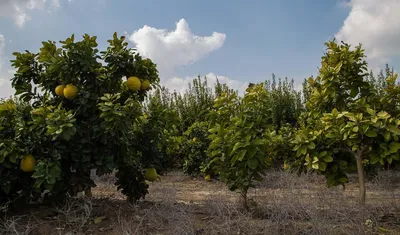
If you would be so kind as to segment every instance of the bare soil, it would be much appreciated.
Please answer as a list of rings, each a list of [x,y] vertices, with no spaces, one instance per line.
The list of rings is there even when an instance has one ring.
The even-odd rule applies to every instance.
[[[249,191],[249,199],[250,211],[243,211],[238,201],[238,194],[227,190],[226,185],[216,180],[208,183],[202,179],[186,176],[179,172],[172,172],[162,177],[162,181],[150,183],[149,193],[145,199],[134,205],[127,203],[124,196],[114,187],[115,179],[113,175],[94,177],[97,187],[92,189],[93,198],[78,197],[70,199],[66,204],[58,208],[43,207],[26,208],[22,211],[8,215],[0,220],[0,234],[143,234],[250,234],[330,234],[334,235],[345,234],[400,234],[400,172],[382,172],[373,180],[367,183],[367,205],[363,207],[357,205],[358,186],[354,177],[344,191],[341,187],[327,188],[323,177],[312,174],[300,176],[286,172],[271,172],[256,188]]]

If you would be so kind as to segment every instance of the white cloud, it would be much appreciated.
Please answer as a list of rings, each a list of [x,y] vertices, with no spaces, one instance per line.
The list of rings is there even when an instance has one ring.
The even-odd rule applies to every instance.
[[[12,71],[10,66],[7,66],[6,62],[6,58],[4,57],[4,53],[6,42],[5,38],[4,36],[0,34],[0,98],[10,97],[13,93],[13,88],[12,90],[10,79],[12,76],[13,71]]]
[[[366,51],[368,62],[377,65],[388,62],[391,57],[400,55],[400,44],[398,43],[400,40],[400,19],[398,16],[398,12],[400,12],[400,0],[382,0],[378,1],[374,0],[351,0],[342,5],[349,6],[351,10],[342,27],[339,32],[335,35],[339,42],[343,40],[353,46],[355,46],[361,43]]]
[[[13,18],[15,24],[22,28],[26,21],[30,20],[30,16],[28,14],[29,11],[36,9],[43,10],[45,6],[49,6],[49,9],[54,9],[60,7],[60,0],[0,0],[0,17],[8,17]]]
[[[213,73],[209,73],[205,75],[207,79],[208,86],[212,88],[214,88],[215,84],[216,84],[217,80],[222,84],[227,84],[231,89],[238,90],[240,95],[242,95],[247,87],[249,83],[237,80],[233,80],[228,78],[228,77],[216,75]],[[197,76],[193,76],[189,77],[181,78],[176,77],[161,82],[161,84],[166,86],[166,87],[172,91],[174,91],[174,90],[179,93],[184,93],[188,88],[188,84],[192,82],[194,78],[197,78]],[[201,76],[202,80],[205,76]]]
[[[170,32],[165,29],[157,29],[146,25],[140,29],[134,32],[129,36],[129,40],[135,44],[139,53],[145,57],[151,58],[156,64],[162,78],[169,78],[174,76],[174,72],[177,69],[193,63],[202,59],[207,55],[221,47],[225,43],[226,35],[222,33],[213,32],[211,36],[198,36],[192,33],[185,19],[181,19],[176,25],[175,30]]]
[[[227,36],[223,33],[215,32],[208,36],[198,36],[193,33],[185,19],[181,19],[176,23],[176,27],[172,32],[165,29],[159,29],[152,27],[146,25],[129,35],[125,31],[124,33],[135,46],[140,54],[144,57],[151,58],[157,65],[161,80],[161,84],[165,86],[172,91],[176,91],[183,94],[188,88],[188,84],[191,83],[196,76],[187,76],[183,78],[175,76],[176,70],[192,64],[203,59],[209,54],[222,47]],[[242,94],[247,87],[248,83],[236,80],[232,80],[224,76],[218,76],[212,73],[206,75],[209,86],[214,87],[218,78],[219,82],[227,84],[231,88],[237,90]]]

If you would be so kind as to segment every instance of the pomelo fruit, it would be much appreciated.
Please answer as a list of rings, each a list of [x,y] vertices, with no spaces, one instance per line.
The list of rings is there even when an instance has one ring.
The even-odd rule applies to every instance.
[[[63,90],[63,93],[64,97],[70,100],[74,99],[77,95],[78,89],[75,85],[71,84],[67,84]]]
[[[65,87],[64,85],[59,85],[55,88],[55,92],[57,96],[59,96],[63,97],[64,96],[63,91]]]
[[[20,169],[25,172],[30,172],[34,171],[34,170],[36,166],[36,159],[31,155],[26,155],[28,156],[24,156],[20,163]]]
[[[206,175],[205,178],[206,181],[209,182],[211,181],[211,176],[210,175]]]
[[[144,80],[141,84],[141,89],[144,90],[148,90],[150,86],[150,81],[148,80]]]
[[[155,168],[147,168],[145,174],[145,180],[152,181],[161,180],[161,178],[157,173]]]
[[[136,91],[140,90],[141,86],[141,82],[139,78],[134,76],[127,78],[127,85],[130,90]]]

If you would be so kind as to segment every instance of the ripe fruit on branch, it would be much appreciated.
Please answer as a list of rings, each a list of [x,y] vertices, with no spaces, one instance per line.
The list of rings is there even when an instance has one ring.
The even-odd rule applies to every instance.
[[[148,90],[150,87],[150,81],[148,80],[144,80],[141,84],[141,90]]]
[[[69,84],[67,85],[66,85],[63,91],[64,97],[70,100],[73,100],[77,95],[78,89],[75,85]]]
[[[25,172],[30,172],[34,171],[34,170],[36,166],[36,159],[31,155],[27,155],[26,157],[25,155],[21,161],[20,165],[20,169]]]
[[[63,85],[59,85],[55,88],[55,92],[57,96],[63,97],[64,95],[64,90],[65,86]]]
[[[127,85],[130,90],[136,91],[140,90],[141,86],[141,82],[139,78],[134,76],[127,78]]]

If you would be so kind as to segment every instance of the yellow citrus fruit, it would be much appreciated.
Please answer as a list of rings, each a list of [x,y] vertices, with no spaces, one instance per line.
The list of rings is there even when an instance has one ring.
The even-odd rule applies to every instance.
[[[58,85],[55,89],[56,96],[57,95],[63,97],[64,95],[63,96],[63,91],[65,87],[64,85]]]
[[[206,181],[211,181],[211,176],[210,175],[206,175],[205,178]]]
[[[151,181],[155,181],[159,179],[161,179],[161,178],[157,173],[155,168],[147,168],[145,174],[145,180]]]
[[[137,91],[141,88],[141,83],[140,78],[132,76],[134,77],[129,77],[127,80],[127,85],[130,90]]]
[[[69,84],[67,85],[66,85],[63,91],[64,97],[70,100],[74,99],[77,95],[78,89],[75,85]]]
[[[287,170],[289,169],[289,165],[285,162],[284,163],[284,169]]]
[[[31,155],[26,155],[28,156],[24,156],[20,163],[20,169],[25,172],[30,172],[34,171],[34,170],[36,166],[36,159]]]
[[[149,89],[150,85],[150,81],[148,80],[144,80],[141,84],[141,88],[142,90],[146,90]]]
[[[197,138],[195,137],[191,140],[194,142],[196,142]]]

